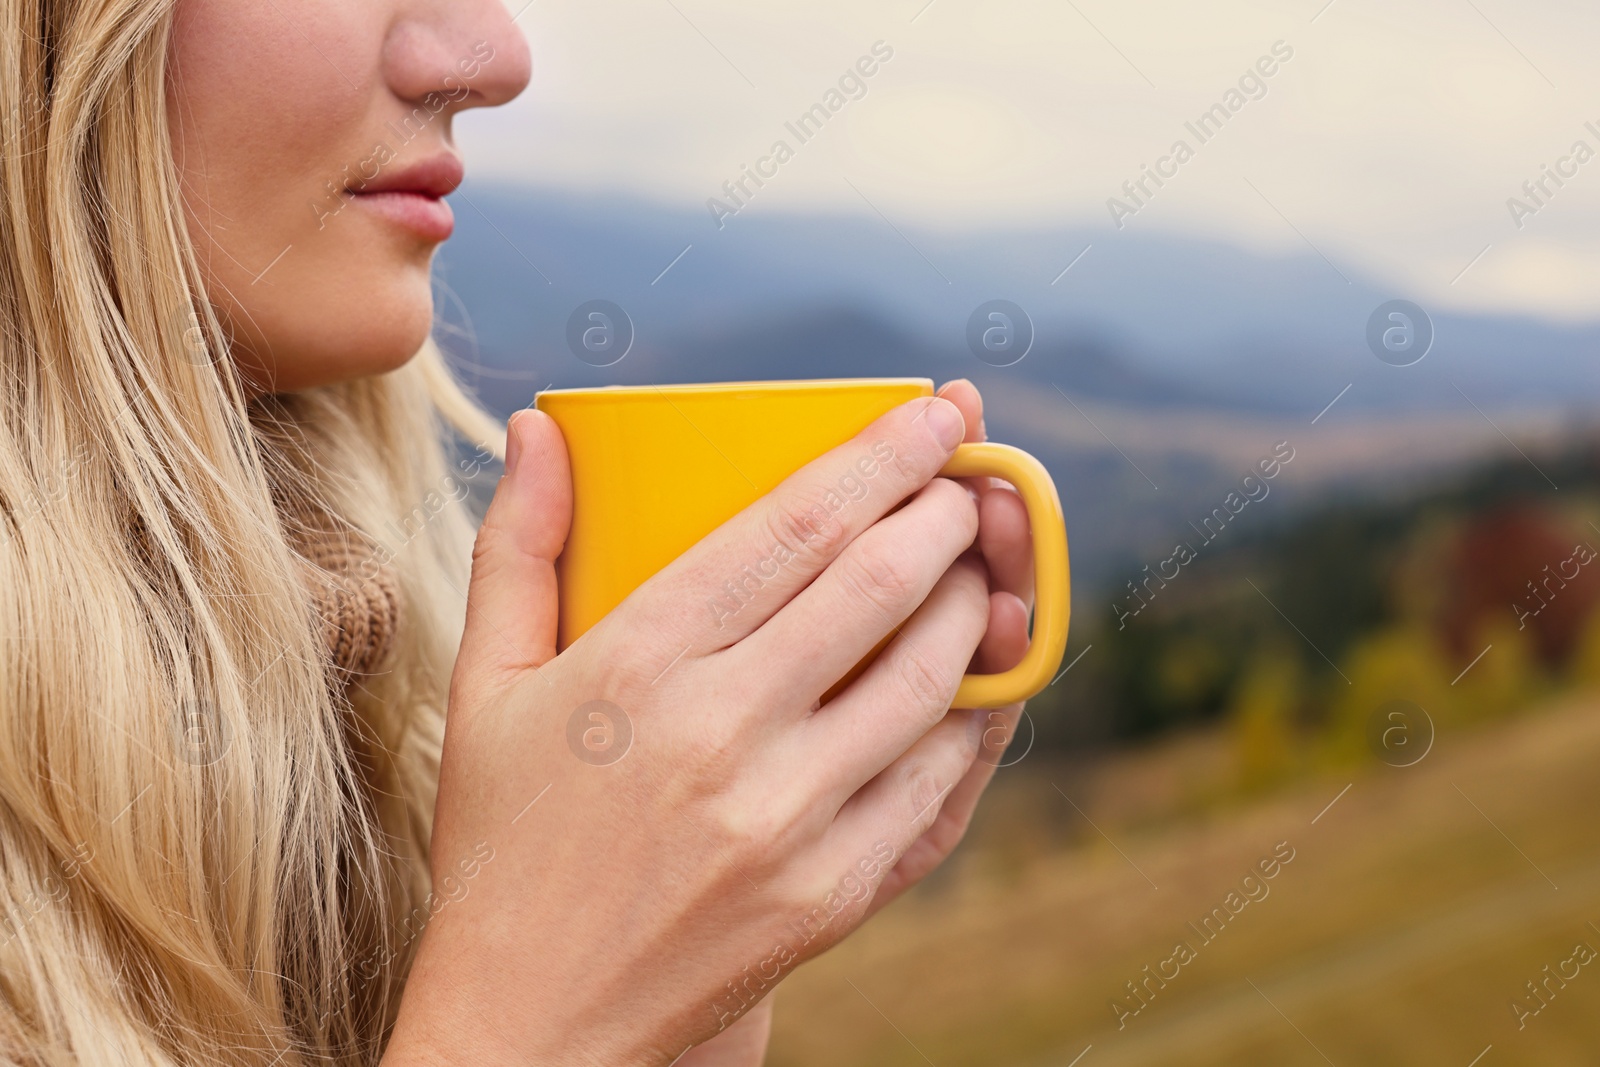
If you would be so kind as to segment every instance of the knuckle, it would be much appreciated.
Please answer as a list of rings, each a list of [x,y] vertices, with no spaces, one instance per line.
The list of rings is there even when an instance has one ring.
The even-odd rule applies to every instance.
[[[719,843],[716,851],[725,852],[740,870],[767,870],[786,852],[795,822],[777,800],[769,798],[758,803],[730,801],[721,805],[715,819],[715,835]]]
[[[798,498],[782,504],[772,516],[770,533],[773,539],[797,553],[823,558],[831,558],[841,551],[848,539],[847,527],[822,503]]]
[[[518,567],[529,561],[538,561],[543,558],[519,536],[518,532],[492,521],[486,521],[479,526],[470,557],[475,577],[479,571],[490,573],[506,566]]]
[[[705,722],[697,732],[693,742],[695,753],[694,763],[698,764],[702,772],[698,777],[701,782],[714,783],[712,790],[718,789],[745,757],[746,747],[742,733],[731,724],[712,717]]]
[[[902,607],[914,596],[918,585],[916,575],[909,570],[905,557],[881,546],[857,545],[858,550],[840,557],[836,564],[842,586],[858,600],[889,616],[898,616]]]
[[[752,805],[725,804],[720,808],[715,819],[716,836],[719,840],[720,847],[738,856],[751,856],[759,854],[767,841],[773,837],[776,829],[768,814],[763,810]]]
[[[791,916],[794,929],[805,946],[799,954],[803,960],[838,943],[860,924],[865,907],[843,896],[825,880],[817,877],[784,894],[784,913]]]
[[[957,683],[946,670],[902,637],[899,653],[896,658],[896,670],[901,689],[915,708],[929,716],[942,715],[953,698]]]
[[[818,869],[801,878],[796,878],[793,885],[785,888],[786,913],[796,916],[797,925],[810,935],[830,935],[825,943],[834,943],[861,923],[876,885],[853,870],[840,874],[836,871]]]
[[[495,525],[486,522],[480,525],[474,540],[471,555],[471,562],[474,569],[485,565],[497,556],[504,538],[503,532]]]
[[[903,786],[913,825],[913,838],[921,835],[936,821],[943,798],[949,791],[949,785],[941,781],[937,773],[927,762],[919,760],[908,765],[904,771]]]
[[[922,835],[939,856],[946,857],[951,854],[963,839],[970,823],[970,814],[966,813],[956,816],[950,816],[941,808],[939,812],[930,818],[930,824]]]
[[[948,453],[939,445],[929,427],[924,423],[928,410],[934,402],[933,398],[922,398],[908,402],[887,417],[892,425],[889,435],[895,450],[895,465],[901,469],[910,481],[924,483],[948,460]]]

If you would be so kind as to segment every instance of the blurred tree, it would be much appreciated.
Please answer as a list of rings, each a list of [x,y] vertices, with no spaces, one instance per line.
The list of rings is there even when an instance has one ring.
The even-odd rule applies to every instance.
[[[1370,759],[1369,721],[1375,713],[1397,699],[1414,703],[1426,711],[1437,727],[1455,719],[1450,690],[1451,674],[1439,646],[1425,627],[1416,624],[1390,626],[1358,642],[1345,658],[1343,671],[1349,682],[1336,686],[1322,738],[1322,757],[1337,763],[1356,763]]]
[[[1298,761],[1296,727],[1302,695],[1302,671],[1298,657],[1281,644],[1269,643],[1259,648],[1247,666],[1233,694],[1228,713],[1238,767],[1239,785],[1248,792],[1277,784],[1292,774]]]
[[[1215,718],[1222,709],[1239,665],[1239,650],[1249,647],[1249,633],[1231,612],[1214,609],[1210,612],[1142,618],[1122,632],[1108,630],[1104,644],[1105,653],[1100,665],[1115,697],[1116,734],[1128,738],[1150,735],[1181,724]]]
[[[1472,658],[1482,654],[1482,658],[1472,664],[1452,687],[1451,698],[1456,720],[1464,722],[1502,716],[1521,710],[1541,697],[1547,688],[1537,651],[1537,639],[1531,628],[1520,630],[1513,621],[1497,614],[1482,617],[1470,642],[1477,647],[1460,666],[1464,670]]]
[[[1455,655],[1471,657],[1484,647],[1476,635],[1487,619],[1507,620],[1533,634],[1537,654],[1544,663],[1553,665],[1565,659],[1579,638],[1583,625],[1600,599],[1600,566],[1578,564],[1573,555],[1582,537],[1544,505],[1516,502],[1502,505],[1465,524],[1451,559],[1441,630]]]

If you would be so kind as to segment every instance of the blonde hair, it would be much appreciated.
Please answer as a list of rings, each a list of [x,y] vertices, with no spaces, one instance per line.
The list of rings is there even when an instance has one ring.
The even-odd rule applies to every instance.
[[[428,901],[428,847],[445,697],[461,628],[472,528],[456,493],[385,559],[399,593],[400,616],[386,670],[345,691],[334,676],[287,516],[314,506],[381,548],[388,529],[457,475],[446,448],[450,427],[498,458],[505,431],[462,393],[433,346],[391,375],[253,400],[236,374],[185,231],[165,112],[166,49],[173,0],[0,0],[0,370],[0,1059],[26,1063],[370,1063],[379,1058],[416,933],[401,926]],[[203,760],[184,757],[185,732],[200,725],[216,742]]]

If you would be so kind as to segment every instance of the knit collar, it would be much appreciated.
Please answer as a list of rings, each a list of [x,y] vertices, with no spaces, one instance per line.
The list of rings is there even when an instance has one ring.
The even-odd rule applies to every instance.
[[[321,509],[306,506],[286,509],[286,521],[291,539],[303,557],[305,580],[321,625],[325,646],[337,675],[348,684],[359,677],[375,674],[381,669],[394,640],[399,614],[398,584],[392,568],[381,557],[371,540]]]

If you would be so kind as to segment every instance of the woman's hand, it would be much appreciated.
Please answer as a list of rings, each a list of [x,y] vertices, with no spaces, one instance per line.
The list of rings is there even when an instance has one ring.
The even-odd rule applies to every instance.
[[[946,712],[961,676],[996,618],[984,565],[971,553],[980,509],[960,486],[935,476],[966,431],[958,406],[938,398],[905,404],[795,475],[658,574],[560,656],[555,656],[555,570],[571,507],[566,455],[559,433],[544,414],[523,411],[513,419],[507,471],[478,538],[465,638],[454,675],[432,850],[436,883],[458,886],[426,928],[389,1050],[394,1062],[664,1064],[737,1020],[798,963],[830,947],[865,917],[874,891],[956,796],[974,795],[969,775],[989,713]],[[823,708],[818,698],[886,634],[897,634],[866,672]],[[840,478],[854,475],[867,493],[830,510]],[[754,573],[734,611],[716,607],[728,584]]]

